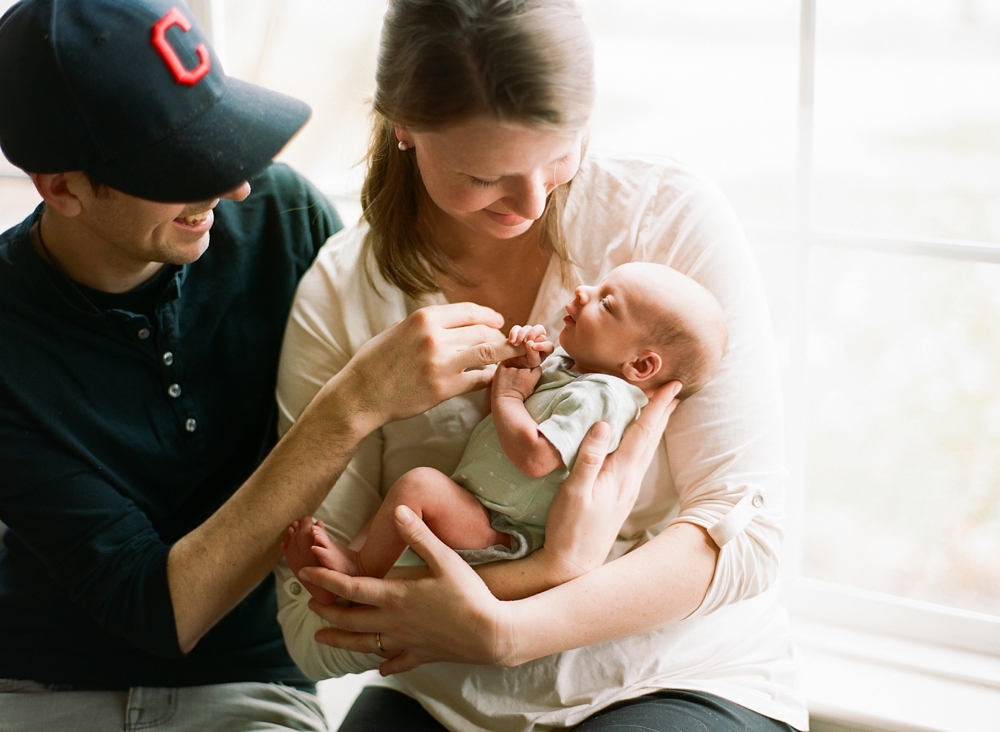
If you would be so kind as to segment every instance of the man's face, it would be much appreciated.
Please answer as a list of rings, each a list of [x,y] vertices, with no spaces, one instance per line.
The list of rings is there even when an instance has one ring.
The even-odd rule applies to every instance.
[[[209,242],[209,231],[214,221],[213,209],[220,199],[189,203],[160,203],[134,197],[109,188],[103,188],[80,196],[84,207],[77,221],[107,247],[116,258],[138,264],[152,262],[181,265],[196,261],[207,249]],[[220,198],[242,200],[250,193],[249,185],[245,182]]]

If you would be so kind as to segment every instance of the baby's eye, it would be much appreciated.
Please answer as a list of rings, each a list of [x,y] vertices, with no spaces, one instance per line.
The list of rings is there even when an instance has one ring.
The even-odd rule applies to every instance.
[[[607,311],[610,312],[610,307],[608,303],[608,299],[606,297],[600,299],[599,303],[602,308]]]

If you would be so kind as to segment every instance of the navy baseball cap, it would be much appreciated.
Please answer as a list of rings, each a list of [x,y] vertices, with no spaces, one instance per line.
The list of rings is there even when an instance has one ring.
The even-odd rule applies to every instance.
[[[190,10],[179,0],[24,0],[10,8],[0,19],[0,149],[13,164],[34,174],[82,170],[99,182],[133,196],[160,202],[194,202],[218,197],[263,170],[312,114],[308,105],[294,98],[226,76]]]

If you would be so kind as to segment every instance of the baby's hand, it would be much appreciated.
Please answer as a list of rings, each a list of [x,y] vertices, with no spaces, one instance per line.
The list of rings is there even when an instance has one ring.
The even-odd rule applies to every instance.
[[[526,354],[504,361],[503,365],[511,368],[534,369],[554,350],[554,344],[548,341],[545,329],[543,325],[526,326],[514,326],[511,330],[507,341],[512,345],[517,346],[524,345]]]
[[[541,368],[530,368],[508,366],[505,361],[498,366],[492,381],[492,397],[495,404],[497,399],[508,398],[516,398],[523,402],[533,393],[541,375]]]

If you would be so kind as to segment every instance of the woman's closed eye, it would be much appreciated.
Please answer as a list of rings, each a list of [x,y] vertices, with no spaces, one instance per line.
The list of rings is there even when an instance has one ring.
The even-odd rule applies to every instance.
[[[471,180],[474,186],[485,188],[489,188],[495,186],[499,181],[499,179],[491,180],[485,180],[470,176]]]

